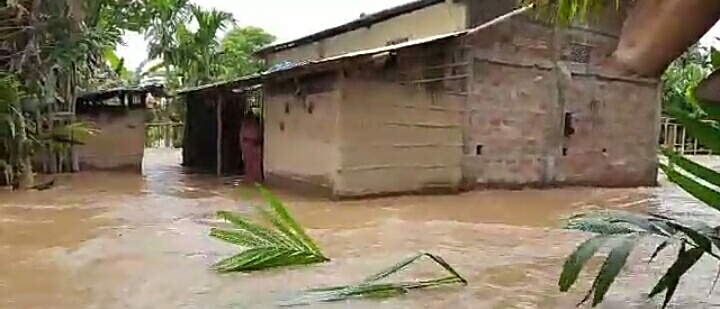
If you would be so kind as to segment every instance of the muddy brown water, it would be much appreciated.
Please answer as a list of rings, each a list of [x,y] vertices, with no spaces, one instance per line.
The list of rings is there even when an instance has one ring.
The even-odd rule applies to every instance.
[[[308,306],[304,308],[573,308],[593,279],[583,273],[580,286],[566,294],[557,292],[557,278],[565,257],[587,234],[557,229],[561,219],[579,211],[607,208],[657,212],[684,218],[699,218],[720,224],[720,216],[703,208],[678,189],[665,183],[659,188],[617,190],[601,189],[577,189],[473,192],[457,196],[405,197],[346,202],[333,202],[303,198],[282,192],[278,193],[333,260],[327,264],[258,273],[219,275],[209,270],[208,265],[237,251],[234,247],[206,236],[210,226],[216,223],[213,213],[221,208],[246,212],[252,200],[225,181],[206,176],[184,174],[179,167],[180,154],[174,150],[152,149],[147,152],[144,176],[86,173],[57,179],[59,184],[52,190],[30,193],[0,193],[0,308],[273,308],[287,293],[309,287],[353,283],[418,251],[430,251],[442,256],[470,281],[469,285],[435,289],[386,300],[363,300]],[[655,243],[650,239],[632,254],[630,264],[608,295],[602,308],[657,308],[657,302],[646,302],[642,296],[669,265],[671,252],[650,266],[645,262]],[[675,308],[710,308],[720,303],[720,298],[707,296],[717,264],[706,258],[691,271],[690,280],[683,281],[674,304]],[[423,264],[408,272],[412,276],[431,276],[437,272],[431,264]]]

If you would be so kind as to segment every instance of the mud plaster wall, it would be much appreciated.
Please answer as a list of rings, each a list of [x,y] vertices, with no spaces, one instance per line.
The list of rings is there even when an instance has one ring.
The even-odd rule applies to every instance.
[[[460,189],[462,170],[462,124],[465,96],[461,94],[466,84],[465,60],[457,49],[459,43],[446,40],[440,42],[400,50],[383,65],[357,64],[355,68],[346,70],[340,112],[340,132],[341,166],[336,191],[343,196],[379,195],[404,192],[455,191]]]
[[[339,194],[345,196],[415,191],[423,191],[431,189],[459,189],[461,177],[462,137],[460,109],[464,101],[456,96],[429,93],[423,89],[375,81],[349,80],[344,89],[344,98],[340,109],[341,117],[341,165],[339,181],[336,185]]]
[[[561,111],[558,97],[557,74],[553,70],[550,29],[526,19],[519,18],[479,33],[469,39],[472,71],[467,105],[468,111],[465,128],[464,180],[469,186],[482,185],[580,184],[606,186],[633,186],[654,184],[657,171],[655,152],[659,113],[656,81],[609,75],[603,70],[602,61],[617,45],[617,38],[610,35],[576,29],[565,31],[560,40],[560,60],[570,74],[568,82],[565,86],[565,109]],[[562,118],[565,112],[572,112],[575,133],[568,138],[562,136]]]
[[[145,142],[145,129],[146,109],[131,109],[126,114],[108,113],[98,113],[83,115],[78,115],[78,120],[90,123],[101,131],[97,134],[86,139],[84,145],[77,146],[79,163],[81,170],[120,170],[141,173]]]
[[[284,91],[272,89],[272,83],[265,95],[264,146],[263,160],[265,174],[268,181],[273,182],[279,181],[286,182],[291,181],[295,184],[325,191],[332,191],[336,171],[339,165],[339,155],[337,137],[337,125],[340,96],[340,90],[336,89],[332,81],[327,81],[326,88],[315,91],[302,90],[306,93],[297,94],[293,88]],[[308,85],[300,84],[301,89]]]
[[[274,64],[280,61],[292,61],[315,60],[351,52],[384,46],[390,41],[406,38],[410,40],[447,33],[464,29],[466,25],[466,14],[464,4],[451,1],[445,2],[424,8],[383,21],[366,28],[362,28],[344,33],[316,42],[299,46],[274,53],[267,56],[268,63]]]

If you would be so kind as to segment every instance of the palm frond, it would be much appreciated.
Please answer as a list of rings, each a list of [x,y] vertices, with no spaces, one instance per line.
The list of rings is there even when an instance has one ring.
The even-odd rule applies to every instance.
[[[239,214],[227,211],[219,211],[217,215],[234,226],[230,230],[215,228],[211,229],[210,236],[224,241],[247,248],[238,254],[222,260],[212,267],[221,272],[247,272],[285,266],[314,264],[330,261],[322,253],[318,247],[280,201],[270,192],[260,187],[261,192],[271,207],[254,207],[262,219],[274,229],[255,223]]]
[[[713,245],[719,248],[720,240],[716,230],[701,222],[682,222],[659,215],[644,215],[618,211],[608,211],[610,212],[583,214],[574,216],[567,221],[566,228],[591,232],[598,234],[579,245],[566,260],[558,284],[561,291],[566,292],[574,285],[581,271],[589,260],[603,247],[610,247],[610,252],[594,280],[593,284],[580,304],[587,302],[592,295],[592,307],[596,306],[602,302],[610,287],[625,265],[631,251],[643,237],[656,236],[665,238],[650,257],[651,262],[662,251],[668,248],[674,242],[682,244],[677,259],[652,290],[650,298],[666,291],[664,307],[669,303],[682,276],[705,254],[720,261],[720,256],[713,252]],[[686,251],[687,246],[693,247]]]
[[[290,299],[279,303],[280,306],[288,307],[292,306],[307,305],[315,303],[330,302],[340,301],[358,298],[382,298],[393,297],[405,294],[413,290],[435,287],[454,284],[461,284],[466,285],[467,281],[455,270],[439,256],[429,253],[418,253],[417,255],[407,258],[392,266],[366,278],[357,284],[331,287],[309,289],[302,292]],[[379,283],[380,280],[387,278],[400,272],[419,260],[424,257],[429,258],[444,269],[448,274],[447,276],[431,279],[394,283]]]

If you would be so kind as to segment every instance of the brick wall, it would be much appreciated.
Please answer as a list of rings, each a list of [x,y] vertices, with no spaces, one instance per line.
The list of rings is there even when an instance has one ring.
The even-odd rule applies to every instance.
[[[608,32],[614,28],[606,24],[600,29],[589,30],[576,28],[565,30],[554,41],[551,28],[523,16],[484,30],[468,39],[471,69],[465,126],[464,169],[463,177],[467,186],[515,186],[577,184],[600,186],[633,186],[654,184],[657,172],[655,153],[659,122],[659,101],[657,97],[657,81],[637,79],[625,76],[612,76],[603,69],[603,60],[616,46],[618,38]],[[572,114],[571,125],[576,131],[568,138],[563,135],[565,113]],[[553,51],[564,68],[564,74],[559,74],[555,67]]]

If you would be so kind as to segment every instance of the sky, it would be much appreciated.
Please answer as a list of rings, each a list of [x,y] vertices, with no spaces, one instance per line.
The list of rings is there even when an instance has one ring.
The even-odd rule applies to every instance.
[[[198,0],[192,1],[206,8],[214,8],[233,13],[240,26],[257,26],[276,36],[280,42],[294,39],[354,20],[359,17],[361,13],[370,13],[409,2],[414,0],[340,0],[240,0]],[[131,69],[136,68],[146,57],[147,46],[142,36],[138,34],[126,34],[124,38],[125,46],[118,46],[117,54],[125,59],[126,66]],[[713,38],[720,37],[720,22],[703,38],[702,43],[720,46]]]
[[[291,40],[351,21],[359,17],[362,12],[371,13],[412,1],[414,0],[343,0],[339,1],[333,0],[203,0],[201,1],[191,1],[205,8],[213,8],[233,13],[239,26],[257,26],[274,35],[281,41]],[[127,34],[124,39],[126,46],[118,46],[117,54],[125,58],[126,67],[133,69],[139,65],[146,57],[146,51],[147,45],[140,34]]]

